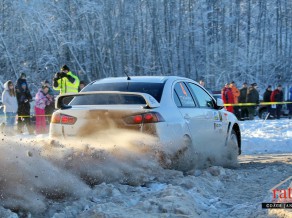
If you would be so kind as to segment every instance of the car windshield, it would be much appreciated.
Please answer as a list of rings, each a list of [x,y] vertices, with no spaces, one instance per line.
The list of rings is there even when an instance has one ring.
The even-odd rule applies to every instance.
[[[131,92],[135,92],[146,93],[152,96],[159,102],[160,102],[163,89],[165,83],[153,83],[131,82],[120,82],[118,83],[110,83],[90,84],[84,88],[81,92],[98,91],[116,91]],[[69,105],[102,105],[123,104],[144,104],[146,103],[143,97],[135,95],[123,94],[116,94],[105,93],[101,94],[95,94],[75,97]]]

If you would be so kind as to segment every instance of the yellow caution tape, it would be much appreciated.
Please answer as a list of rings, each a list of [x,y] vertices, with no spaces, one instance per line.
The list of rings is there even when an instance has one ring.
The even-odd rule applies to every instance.
[[[229,104],[224,104],[224,106],[254,106],[265,105],[269,105],[284,104],[291,104],[292,102],[262,102],[258,104],[256,103],[245,103]]]
[[[229,104],[224,104],[224,106],[251,106],[268,105],[285,104],[292,104],[292,102],[262,102],[258,104],[254,103],[245,103]],[[27,115],[19,116],[17,115],[12,117],[16,117],[17,116],[22,118],[29,117],[35,117],[40,116],[38,117],[42,116],[46,117],[48,116],[52,116],[52,114],[49,115],[47,114],[43,115]],[[5,115],[1,115],[0,117],[6,117]]]
[[[29,117],[42,117],[53,116],[51,115],[26,115],[18,116],[20,115],[13,116],[9,116],[1,115],[0,117],[18,117],[22,118]]]

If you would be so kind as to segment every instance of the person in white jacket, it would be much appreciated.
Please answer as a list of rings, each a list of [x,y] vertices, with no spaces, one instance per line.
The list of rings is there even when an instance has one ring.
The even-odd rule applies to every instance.
[[[12,81],[10,80],[4,84],[4,90],[2,94],[2,103],[4,107],[4,109],[3,111],[5,115],[5,119],[6,121],[5,125],[8,129],[12,130],[15,124],[16,116],[18,108],[18,106],[15,89]]]

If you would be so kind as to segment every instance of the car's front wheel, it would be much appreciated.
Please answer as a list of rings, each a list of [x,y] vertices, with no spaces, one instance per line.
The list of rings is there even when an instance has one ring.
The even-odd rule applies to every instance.
[[[227,167],[236,167],[238,166],[238,162],[239,146],[237,135],[235,131],[236,130],[232,130],[232,131],[227,142],[227,144],[226,149],[227,147],[226,156],[226,163],[224,165]]]

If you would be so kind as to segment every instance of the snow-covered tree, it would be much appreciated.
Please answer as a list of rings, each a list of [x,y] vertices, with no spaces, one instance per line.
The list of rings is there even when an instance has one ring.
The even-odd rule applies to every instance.
[[[138,1],[128,0],[45,0],[0,0],[0,66],[2,78],[16,80],[21,71],[27,73],[33,87],[38,87],[43,79],[51,79],[55,72],[59,71],[61,65],[66,64],[83,79],[89,81],[110,76],[122,76],[126,72],[132,75],[175,75],[186,76],[196,80],[204,77],[210,89],[220,89],[225,82],[234,80],[240,83],[244,81],[258,83],[263,87],[267,85],[281,83],[285,85],[292,83],[292,45],[292,2],[287,0],[266,1],[262,0],[255,1],[249,0],[224,0],[220,1],[206,0],[142,0]]]

